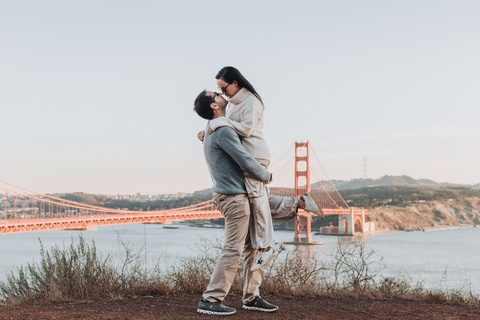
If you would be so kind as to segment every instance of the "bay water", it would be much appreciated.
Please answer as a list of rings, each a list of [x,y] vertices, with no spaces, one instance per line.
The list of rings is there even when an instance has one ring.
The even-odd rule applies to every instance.
[[[124,244],[148,263],[146,267],[152,267],[157,264],[161,267],[168,267],[185,257],[197,255],[204,249],[204,240],[215,241],[222,241],[224,229],[220,228],[206,228],[192,227],[184,224],[174,225],[179,229],[167,229],[161,224],[132,224],[129,225],[106,226],[87,231],[70,231],[62,230],[0,235],[0,281],[6,280],[7,274],[14,271],[21,265],[40,260],[40,239],[46,250],[57,244],[61,246],[70,244],[72,240],[78,243],[80,233],[89,244],[94,239],[97,248],[103,256],[110,255],[119,262],[124,258]],[[425,287],[433,289],[468,289],[479,295],[480,291],[480,228],[465,227],[432,230],[424,232],[404,232],[368,234],[361,237],[368,247],[376,250],[378,255],[384,257],[385,268],[381,273],[388,276],[400,273],[409,276],[411,283],[422,282]],[[349,240],[345,237],[314,235],[314,241],[324,242],[321,246],[299,246],[297,250],[312,250],[322,259],[328,259],[339,242]],[[293,241],[293,231],[279,230],[275,232],[277,242]],[[296,246],[288,246],[289,250],[293,250]]]

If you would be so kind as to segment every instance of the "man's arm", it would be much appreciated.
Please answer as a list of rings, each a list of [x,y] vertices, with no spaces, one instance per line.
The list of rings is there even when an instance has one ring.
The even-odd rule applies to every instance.
[[[239,165],[241,169],[249,174],[257,180],[267,183],[271,181],[271,176],[270,172],[263,167],[257,160],[247,153],[240,141],[240,138],[234,130],[230,128],[221,128],[223,129],[215,134],[220,134],[218,141],[219,146],[229,155],[233,158],[235,162]]]
[[[261,115],[262,110],[260,106],[253,104],[246,107],[245,111],[242,114],[242,118],[240,122],[237,122],[227,118],[222,117],[214,119],[210,121],[210,127],[214,132],[217,128],[225,126],[232,126],[238,134],[244,137],[249,137],[252,133]]]
[[[227,126],[231,127],[235,129],[230,123],[232,121],[224,116],[210,120],[209,122],[208,133],[210,134],[214,132],[217,128]]]

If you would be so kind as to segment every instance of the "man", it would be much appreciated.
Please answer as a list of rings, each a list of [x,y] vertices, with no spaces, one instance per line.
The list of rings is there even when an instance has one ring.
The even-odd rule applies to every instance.
[[[263,268],[254,272],[250,270],[255,261],[256,250],[252,248],[248,234],[250,221],[250,207],[245,184],[244,171],[259,181],[266,183],[271,182],[272,176],[262,165],[246,152],[236,132],[232,127],[224,126],[216,130],[210,135],[206,135],[204,141],[204,151],[206,160],[213,182],[213,200],[215,204],[225,218],[225,244],[212,274],[210,282],[205,291],[197,309],[199,313],[219,315],[231,315],[237,311],[222,304],[230,289],[243,252],[244,258],[243,266],[244,290],[242,299],[244,309],[271,312],[279,308],[267,302],[259,296],[259,289],[263,274]],[[292,197],[278,197],[270,195],[270,202],[272,217],[276,220],[290,220],[296,216],[298,208],[304,208],[317,214],[321,211],[308,195],[304,195],[303,199],[296,199]],[[209,120],[225,116],[227,102],[219,93],[203,91],[195,100],[194,109],[202,118]]]

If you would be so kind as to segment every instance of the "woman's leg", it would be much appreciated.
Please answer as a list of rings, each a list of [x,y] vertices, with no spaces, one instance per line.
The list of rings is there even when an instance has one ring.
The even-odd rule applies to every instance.
[[[268,249],[274,240],[274,234],[272,216],[269,200],[269,193],[264,183],[248,177],[244,177],[250,203],[251,215],[251,222],[249,227],[252,246],[255,250],[263,251],[264,249]]]
[[[285,221],[290,220],[296,217],[298,213],[298,208],[302,208],[303,204],[303,201],[297,198],[272,195],[267,187],[267,191],[269,199],[269,205],[271,212],[273,220],[281,221]]]

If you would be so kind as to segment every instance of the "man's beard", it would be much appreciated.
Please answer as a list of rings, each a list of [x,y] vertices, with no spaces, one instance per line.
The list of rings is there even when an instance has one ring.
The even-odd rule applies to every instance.
[[[224,102],[224,106],[226,107],[228,103],[228,100],[226,99],[222,96],[223,102]]]

